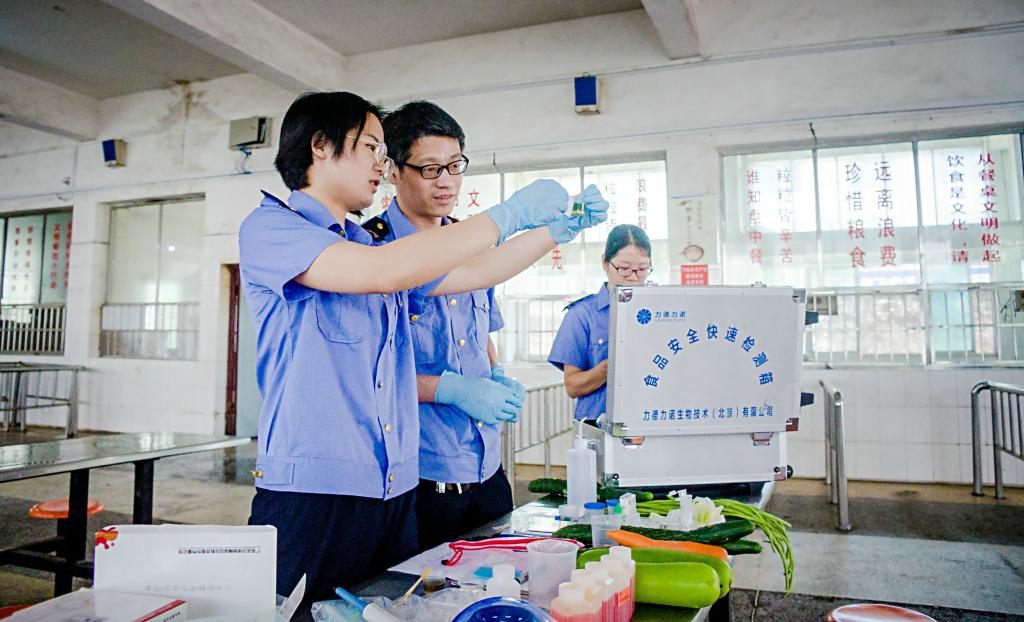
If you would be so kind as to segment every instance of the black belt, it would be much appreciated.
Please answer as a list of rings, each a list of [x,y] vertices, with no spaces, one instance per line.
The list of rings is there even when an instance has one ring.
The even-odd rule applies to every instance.
[[[462,494],[468,491],[472,487],[480,484],[474,483],[454,483],[436,482],[428,480],[421,480],[422,483],[430,487],[432,487],[437,494],[445,494],[451,492],[458,494]]]

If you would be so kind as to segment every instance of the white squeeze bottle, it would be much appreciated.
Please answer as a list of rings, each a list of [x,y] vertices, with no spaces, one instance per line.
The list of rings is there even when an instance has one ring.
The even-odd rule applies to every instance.
[[[610,548],[609,556],[623,564],[626,568],[629,581],[629,613],[631,618],[635,610],[635,599],[636,595],[635,574],[636,564],[632,557],[630,548],[623,546],[614,546]]]
[[[607,568],[597,561],[585,563],[585,568],[588,572],[591,579],[599,590],[598,597],[601,603],[601,611],[600,618],[601,622],[615,622],[615,612],[614,607],[615,595],[612,590],[612,580]]]
[[[608,554],[600,559],[601,565],[607,569],[611,578],[613,609],[613,622],[630,622],[630,583],[629,570],[622,560],[617,559]]]
[[[596,452],[590,448],[583,436],[583,423],[579,422],[578,430],[574,448],[568,451],[567,462],[567,486],[568,504],[581,508],[588,502],[596,502]]]
[[[493,576],[485,583],[485,591],[488,597],[503,596],[518,599],[521,597],[521,589],[520,585],[515,578],[515,567],[510,564],[497,564],[493,566]]]
[[[571,583],[575,585],[579,585],[583,591],[584,597],[584,602],[588,615],[587,619],[593,622],[602,622],[601,614],[602,610],[601,587],[595,579],[590,571],[583,569],[578,569],[571,572]]]
[[[558,596],[551,602],[551,616],[557,622],[598,622],[593,616],[589,615],[590,608],[585,599],[585,586],[570,582],[559,584]]]

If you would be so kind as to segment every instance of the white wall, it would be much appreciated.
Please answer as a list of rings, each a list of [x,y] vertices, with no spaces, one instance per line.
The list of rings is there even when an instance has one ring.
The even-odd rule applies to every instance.
[[[745,145],[807,141],[812,121],[820,139],[1024,123],[1024,82],[1006,78],[1024,73],[1024,4],[1009,2],[870,3],[741,3],[730,0],[700,5],[703,61],[667,61],[653,26],[643,12],[623,13],[355,56],[347,61],[348,88],[391,106],[414,97],[431,97],[458,118],[468,133],[467,150],[474,163],[495,162],[500,166],[665,152],[667,160],[671,223],[678,220],[678,197],[719,205],[719,152]],[[271,165],[275,149],[257,149],[247,167],[256,174],[235,175],[238,156],[226,148],[228,120],[255,115],[271,115],[274,134],[293,95],[249,74],[117,98],[101,102],[101,137],[128,141],[127,167],[109,170],[102,165],[98,142],[76,143],[0,122],[0,212],[75,205],[66,361],[84,364],[82,427],[117,430],[164,429],[215,433],[223,429],[227,290],[223,264],[237,261],[237,224],[259,201],[259,190],[284,191]],[[108,206],[111,202],[203,192],[206,198],[201,346],[197,362],[98,359],[98,318],[105,294]],[[964,445],[953,412],[964,403],[941,374],[970,374],[974,371],[835,371],[835,383],[851,393],[851,471],[853,476],[962,481]],[[874,406],[870,390],[858,393],[862,377],[889,382],[899,373],[915,387],[929,386],[930,441],[907,425],[924,417],[921,401],[911,399]],[[603,114],[584,117],[573,114],[571,77],[586,70],[602,79]],[[793,437],[793,462],[799,474],[821,474],[813,447],[821,434],[809,423]],[[862,410],[896,423],[892,437],[853,427]],[[963,33],[944,33],[955,26],[980,29]],[[1023,382],[1019,369],[1008,379]],[[908,458],[891,457],[904,447]]]

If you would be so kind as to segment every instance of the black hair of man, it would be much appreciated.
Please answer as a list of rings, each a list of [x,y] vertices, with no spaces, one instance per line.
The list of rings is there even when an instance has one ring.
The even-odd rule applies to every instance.
[[[380,118],[384,116],[381,108],[350,92],[310,92],[299,96],[289,107],[282,122],[278,151],[274,163],[286,186],[291,190],[297,190],[308,186],[307,173],[313,162],[312,149],[314,145],[333,148],[333,158],[340,157],[344,152],[347,135],[358,136],[362,133],[368,113]]]
[[[417,139],[428,136],[438,136],[458,139],[460,149],[464,148],[465,134],[458,122],[440,107],[428,101],[414,101],[405,104],[385,117],[383,121],[384,132],[389,154],[397,166],[404,166],[410,156],[410,149]]]

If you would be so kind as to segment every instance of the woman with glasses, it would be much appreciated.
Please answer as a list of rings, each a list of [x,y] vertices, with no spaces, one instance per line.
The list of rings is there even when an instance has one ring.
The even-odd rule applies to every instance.
[[[492,248],[522,229],[544,229],[553,240],[570,239],[582,228],[601,222],[607,205],[599,197],[587,203],[583,218],[566,215],[568,193],[552,180],[537,181],[477,217],[439,229],[417,233],[385,245],[376,245],[369,233],[346,217],[368,207],[389,165],[379,108],[352,93],[309,93],[293,102],[283,119],[276,167],[291,192],[286,202],[268,194],[239,227],[240,273],[257,331],[257,379],[264,401],[260,416],[257,460],[253,472],[257,489],[248,523],[274,525],[277,530],[277,593],[288,594],[303,575],[307,578],[304,603],[333,598],[334,586],[349,586],[415,553],[418,546],[415,491],[419,482],[417,392],[407,289],[427,283],[434,295],[467,291],[500,283],[533,263],[536,258],[514,241]],[[500,408],[517,412],[522,399],[510,391]]]
[[[548,361],[563,372],[566,391],[570,397],[576,398],[575,418],[593,424],[606,411],[606,395],[610,294],[617,285],[643,285],[651,271],[652,248],[649,238],[642,229],[634,225],[623,224],[613,228],[608,236],[601,262],[609,280],[595,293],[571,303],[555,338]]]

